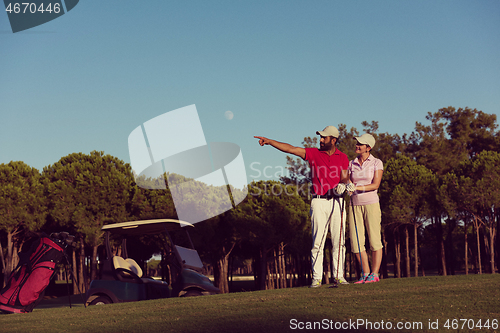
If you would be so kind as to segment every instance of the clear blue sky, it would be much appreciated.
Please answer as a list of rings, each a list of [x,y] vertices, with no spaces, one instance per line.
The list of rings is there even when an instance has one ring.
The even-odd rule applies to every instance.
[[[303,139],[328,125],[344,124],[362,130],[361,121],[378,120],[381,132],[404,134],[413,132],[416,121],[425,122],[426,114],[447,106],[476,108],[490,114],[500,114],[500,1],[399,1],[164,1],[83,0],[69,13],[55,20],[23,32],[12,34],[6,12],[0,14],[0,110],[2,116],[0,135],[0,164],[18,159],[40,170],[72,152],[104,151],[129,163],[127,139],[132,130],[146,121],[168,111],[196,104],[207,142],[235,142],[241,147],[247,168],[248,180],[268,178],[262,172],[267,165],[267,175],[273,175],[286,166],[285,155],[268,146],[260,147],[254,135],[265,136],[299,146]],[[229,121],[224,115],[229,109],[235,117]],[[177,139],[190,141],[190,132]]]

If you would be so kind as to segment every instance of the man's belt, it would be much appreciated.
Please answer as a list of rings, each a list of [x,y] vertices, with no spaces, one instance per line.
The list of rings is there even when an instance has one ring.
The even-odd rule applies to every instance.
[[[333,195],[328,194],[326,195],[316,195],[316,194],[312,196],[313,200],[315,198],[325,199],[329,200],[335,198],[335,196]]]

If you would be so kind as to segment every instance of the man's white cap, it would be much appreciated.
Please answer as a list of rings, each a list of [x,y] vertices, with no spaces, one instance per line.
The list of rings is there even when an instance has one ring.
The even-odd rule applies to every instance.
[[[376,140],[375,139],[371,134],[366,133],[358,137],[354,138],[361,144],[365,144],[371,147],[372,148],[374,148]]]
[[[326,126],[323,131],[317,131],[316,134],[325,137],[332,136],[336,138],[340,137],[339,136],[339,133],[337,128],[333,126]]]

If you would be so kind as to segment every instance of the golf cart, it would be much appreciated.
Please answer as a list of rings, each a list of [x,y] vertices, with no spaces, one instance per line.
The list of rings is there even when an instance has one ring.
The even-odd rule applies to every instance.
[[[98,279],[91,281],[90,288],[87,293],[86,305],[96,305],[162,298],[195,296],[216,294],[220,292],[203,273],[203,264],[190,239],[187,229],[193,227],[191,223],[170,219],[158,219],[117,223],[103,226],[102,229],[105,233],[105,246],[106,258],[100,260],[100,270]],[[161,280],[145,276],[141,267],[127,253],[127,238],[135,237],[145,235],[162,235],[165,255],[161,265],[164,273]],[[190,248],[174,244],[171,234],[178,231],[185,231]],[[113,255],[111,248],[112,236],[122,238],[121,249],[121,256]]]

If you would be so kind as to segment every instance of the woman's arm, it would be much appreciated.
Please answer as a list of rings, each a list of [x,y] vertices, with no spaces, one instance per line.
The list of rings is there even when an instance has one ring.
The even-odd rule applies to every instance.
[[[374,177],[372,183],[368,185],[363,185],[357,186],[356,185],[355,190],[359,192],[364,192],[376,190],[379,188],[381,182],[383,171],[384,170],[376,170],[374,174]]]

